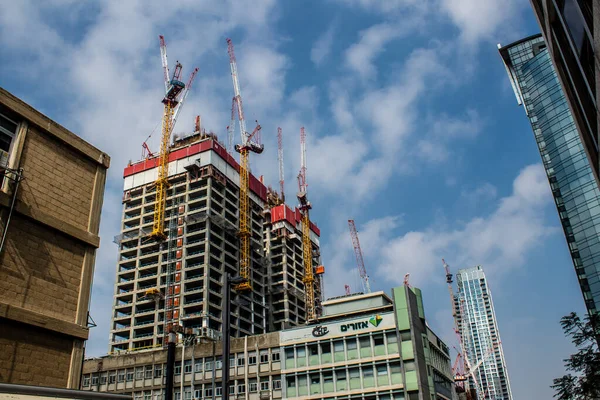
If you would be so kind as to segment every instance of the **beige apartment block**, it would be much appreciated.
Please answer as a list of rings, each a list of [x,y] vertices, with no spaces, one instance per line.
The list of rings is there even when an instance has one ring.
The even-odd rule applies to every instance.
[[[110,162],[109,156],[42,114],[0,87],[0,369],[0,382],[58,387],[79,388],[84,343],[88,336],[87,320],[96,251],[100,242],[98,234],[107,168]]]
[[[89,359],[85,361],[82,389],[99,392],[131,394],[135,400],[164,400],[164,376],[166,368],[167,351],[163,349],[155,349],[125,354]],[[280,347],[279,332],[232,339],[230,355],[230,375],[229,398],[253,400],[282,398]],[[193,346],[177,348],[174,376],[174,400],[180,400],[222,398],[221,386],[222,372],[222,356],[221,342],[206,341]]]

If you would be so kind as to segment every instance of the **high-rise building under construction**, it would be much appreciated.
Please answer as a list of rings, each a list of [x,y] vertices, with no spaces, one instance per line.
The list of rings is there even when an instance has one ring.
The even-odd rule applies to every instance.
[[[162,346],[164,337],[165,297],[168,285],[176,295],[170,305],[168,320],[185,328],[207,328],[217,332],[221,331],[223,273],[237,276],[239,268],[239,165],[214,135],[197,132],[174,142],[169,151],[168,183],[165,212],[165,227],[169,227],[169,238],[161,244],[147,237],[151,230],[156,199],[157,156],[126,166],[124,173],[123,217],[120,235],[114,239],[119,248],[109,352],[130,351]],[[261,180],[250,174],[249,182],[251,245],[250,279],[252,291],[231,293],[231,336],[236,337],[263,333],[300,324],[305,322],[303,246],[300,211],[283,204],[278,195],[263,184]],[[319,228],[311,222],[312,255],[316,273],[319,269]],[[317,275],[314,286],[316,300],[321,298],[321,275]]]
[[[471,385],[476,385],[479,398],[498,400],[513,400],[503,351],[491,294],[484,271],[480,265],[472,268],[460,269],[456,275],[458,291],[456,299],[457,323],[460,334],[462,338],[464,350],[468,356],[471,366],[480,364],[474,373],[476,381],[471,378]]]

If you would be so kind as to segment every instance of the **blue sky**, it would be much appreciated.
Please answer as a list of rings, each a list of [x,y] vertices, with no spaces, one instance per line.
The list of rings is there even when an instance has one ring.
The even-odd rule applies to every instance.
[[[559,318],[571,311],[582,312],[583,302],[530,127],[522,109],[517,105],[495,45],[506,44],[539,31],[528,2],[513,0],[335,0],[298,2],[266,0],[216,2],[184,0],[171,5],[155,0],[80,2],[72,0],[30,1],[0,0],[0,85],[112,156],[101,224],[101,247],[97,255],[91,312],[99,327],[92,329],[88,355],[106,353],[118,247],[111,242],[120,225],[123,166],[141,156],[141,143],[160,122],[163,85],[157,35],[165,34],[171,62],[181,60],[186,77],[194,65],[201,69],[175,131],[191,131],[194,115],[202,114],[203,125],[225,139],[232,94],[225,37],[231,37],[235,44],[247,121],[260,120],[266,151],[252,161],[253,171],[277,186],[276,129],[283,127],[287,189],[294,194],[299,161],[299,127],[306,126],[309,192],[314,208],[312,216],[322,229],[322,257],[327,269],[326,296],[343,294],[344,283],[360,288],[346,219],[355,218],[373,287],[382,291],[401,284],[405,273],[411,273],[411,284],[422,287],[429,324],[451,342],[451,313],[441,260],[444,256],[453,269],[481,264],[488,275],[515,398],[551,398],[551,379],[562,374],[562,360],[573,350],[560,331]],[[158,133],[148,141],[153,150],[158,148]]]

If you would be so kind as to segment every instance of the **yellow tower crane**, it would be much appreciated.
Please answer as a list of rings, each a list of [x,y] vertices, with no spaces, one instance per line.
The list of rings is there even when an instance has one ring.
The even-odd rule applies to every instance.
[[[149,236],[157,240],[162,241],[166,239],[165,228],[165,216],[166,190],[168,186],[168,164],[171,134],[182,106],[188,94],[193,81],[198,71],[198,67],[194,69],[189,78],[187,85],[180,80],[182,70],[182,66],[178,61],[170,79],[167,59],[166,44],[163,36],[159,35],[160,47],[165,84],[165,95],[162,101],[164,108],[160,151],[158,161],[158,176],[155,184],[156,188],[156,203],[154,211],[153,226],[152,231]]]
[[[235,124],[235,113],[236,107],[239,122],[241,138],[241,143],[234,146],[235,150],[240,153],[239,220],[240,252],[240,261],[239,276],[243,279],[242,283],[236,285],[234,289],[238,291],[247,291],[252,289],[251,284],[250,246],[251,236],[251,217],[249,199],[249,153],[252,152],[259,154],[263,152],[265,146],[260,143],[260,134],[261,126],[257,123],[256,127],[252,133],[248,133],[246,130],[241,93],[238,79],[237,64],[232,41],[228,37],[227,41],[230,60],[230,66],[234,89],[234,96],[232,102],[232,110],[231,117],[230,132],[233,132]]]
[[[304,273],[303,281],[305,288],[306,323],[314,322],[318,318],[317,305],[317,300],[320,302],[321,299],[315,299],[315,275],[322,275],[324,272],[324,266],[317,266],[316,271],[313,268],[313,253],[312,242],[310,236],[310,220],[309,211],[312,207],[307,196],[306,167],[306,134],[303,126],[300,131],[301,145],[301,166],[298,178],[299,191],[297,195],[302,215],[302,237],[303,251]],[[321,276],[321,282],[323,277]]]

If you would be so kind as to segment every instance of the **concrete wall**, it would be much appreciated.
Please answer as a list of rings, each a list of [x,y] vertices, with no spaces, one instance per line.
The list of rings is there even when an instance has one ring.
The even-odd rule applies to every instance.
[[[100,244],[98,235],[106,172],[110,161],[109,157],[7,92],[0,88],[0,113],[19,124],[11,146],[8,168],[22,170],[22,179],[16,192],[16,200],[9,225],[6,229],[15,187],[14,181],[4,178],[0,194],[0,232],[6,231],[6,240],[0,251],[0,382],[78,388],[83,354],[83,343],[88,338],[87,319],[96,250]]]

